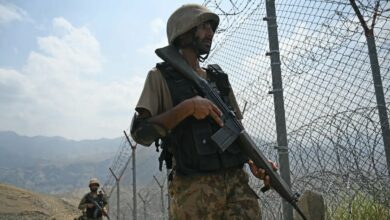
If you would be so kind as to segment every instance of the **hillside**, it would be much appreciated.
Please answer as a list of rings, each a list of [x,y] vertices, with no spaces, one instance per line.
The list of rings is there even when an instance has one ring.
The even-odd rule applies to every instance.
[[[112,164],[114,157],[122,144],[122,138],[89,140],[71,140],[60,137],[51,137],[39,136],[31,137],[19,135],[14,132],[8,131],[0,131],[0,182],[31,190],[37,192],[52,194],[73,193],[74,190],[85,189],[88,181],[91,177],[96,177],[100,179],[103,184],[106,180],[109,173],[108,169]],[[153,181],[152,175],[156,174],[158,166],[157,159],[158,155],[153,148],[138,147],[137,150],[137,183],[141,185]],[[130,182],[131,175],[125,175],[122,181]],[[130,172],[131,168],[125,171]]]
[[[38,193],[33,192],[23,189],[1,183],[0,184],[0,199],[1,203],[0,214],[0,220],[47,220],[69,220],[75,218],[79,213],[77,207],[62,199]]]
[[[54,162],[58,165],[64,165],[71,164],[82,161],[85,162],[100,162],[115,155],[122,138],[108,139],[86,140],[71,140],[61,137],[56,137],[34,136],[32,137],[20,135],[11,131],[0,131],[0,149],[2,153],[0,156],[0,166],[12,168],[27,167],[38,165],[52,164]]]

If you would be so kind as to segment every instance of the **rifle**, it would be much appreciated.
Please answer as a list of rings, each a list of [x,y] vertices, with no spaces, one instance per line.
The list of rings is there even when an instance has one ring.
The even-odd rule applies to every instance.
[[[103,216],[104,216],[109,220],[110,220],[110,219],[109,215],[108,215],[100,204],[88,195],[87,198],[88,201],[93,203],[97,209],[95,209],[93,216],[96,217],[97,217],[98,213],[98,211],[101,211]]]
[[[302,217],[305,220],[307,219],[297,205],[299,194],[293,193],[287,184],[272,167],[264,155],[257,147],[255,143],[251,138],[235,115],[223,101],[220,97],[210,86],[206,80],[198,76],[198,74],[190,67],[186,61],[178,51],[176,47],[171,45],[155,50],[155,53],[162,59],[169,64],[181,74],[195,85],[195,87],[200,94],[211,101],[221,110],[222,114],[221,118],[225,125],[211,136],[212,141],[220,148],[224,151],[237,139],[240,147],[240,148],[254,163],[256,167],[264,169],[266,173],[270,178],[271,185],[279,195],[293,206]],[[269,189],[269,187],[263,187],[261,190],[263,193]]]

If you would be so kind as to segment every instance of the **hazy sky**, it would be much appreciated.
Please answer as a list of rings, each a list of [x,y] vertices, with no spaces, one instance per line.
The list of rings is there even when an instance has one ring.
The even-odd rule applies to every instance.
[[[155,48],[166,45],[166,22],[169,16],[175,9],[189,1],[166,0],[144,1],[72,0],[60,1],[44,0],[0,1],[0,131],[10,130],[27,135],[63,136],[74,139],[84,139],[121,136],[123,130],[129,127],[135,105],[142,88],[147,72],[159,59],[154,53]],[[204,1],[190,1],[200,4]]]

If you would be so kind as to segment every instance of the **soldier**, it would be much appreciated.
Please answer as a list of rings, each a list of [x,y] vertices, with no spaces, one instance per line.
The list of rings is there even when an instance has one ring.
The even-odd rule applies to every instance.
[[[84,219],[89,220],[103,220],[102,216],[107,216],[107,208],[108,204],[107,200],[106,195],[101,192],[103,191],[98,191],[99,186],[99,182],[97,178],[91,178],[89,182],[89,184],[90,192],[83,196],[83,197],[79,204],[78,208],[83,211],[83,213]]]
[[[161,159],[166,160],[168,165],[173,164],[173,174],[169,186],[170,199],[169,210],[170,219],[262,219],[257,195],[248,184],[248,175],[243,169],[244,163],[249,163],[252,173],[259,178],[264,180],[265,185],[269,185],[269,177],[265,175],[264,170],[256,168],[241,151],[237,143],[233,143],[226,151],[222,152],[210,141],[210,136],[224,124],[220,118],[221,112],[216,105],[209,100],[198,95],[191,82],[183,77],[173,68],[165,62],[158,64],[149,72],[133,118],[131,133],[135,141],[143,145],[148,146],[158,139],[162,139],[163,150]],[[235,112],[237,119],[243,119],[237,104],[227,76],[218,65],[210,65],[206,68],[201,68],[199,62],[206,59],[210,51],[213,37],[219,23],[219,16],[201,5],[189,4],[179,8],[169,17],[167,25],[167,32],[169,44],[174,45],[197,74],[207,80],[213,88],[217,90],[224,102]]]

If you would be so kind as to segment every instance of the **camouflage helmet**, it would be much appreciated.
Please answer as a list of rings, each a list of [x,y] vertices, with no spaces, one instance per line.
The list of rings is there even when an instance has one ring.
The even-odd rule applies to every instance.
[[[91,178],[89,182],[89,186],[94,185],[92,184],[97,184],[99,187],[100,184],[97,178]]]
[[[219,23],[219,16],[211,11],[205,7],[197,4],[187,4],[182,6],[172,13],[168,20],[167,27],[167,35],[169,44],[172,44],[177,37],[183,34],[206,21],[211,20],[215,22],[214,32],[217,27]]]

